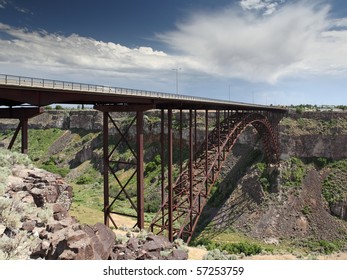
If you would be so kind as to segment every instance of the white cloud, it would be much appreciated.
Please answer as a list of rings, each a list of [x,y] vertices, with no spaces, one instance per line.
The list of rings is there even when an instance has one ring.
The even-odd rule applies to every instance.
[[[270,0],[241,0],[240,2],[240,6],[245,10],[253,10],[262,11],[264,15],[269,15],[273,13],[277,10],[277,8],[280,3],[284,3],[284,0],[276,0],[278,1]]]
[[[181,67],[185,73],[182,78],[199,73],[223,79],[235,78],[255,82],[263,82],[274,84],[287,77],[301,77],[305,75],[347,75],[347,19],[329,19],[329,6],[318,6],[300,3],[284,5],[280,7],[270,5],[282,1],[253,1],[254,7],[263,3],[267,5],[261,14],[235,8],[235,6],[219,11],[194,14],[185,22],[178,24],[176,30],[158,35],[158,37],[175,51],[171,54],[145,46],[131,48],[112,42],[103,42],[73,34],[69,36],[41,31],[31,31],[16,28],[0,23],[0,72],[7,73],[22,74],[25,69],[28,74],[47,77],[50,73],[68,76],[69,80],[87,80],[91,75],[136,80],[172,83],[170,90],[174,89],[173,68]],[[277,10],[264,17],[264,12],[271,11],[271,7]],[[1,33],[7,34],[1,38]]]
[[[41,72],[45,76],[50,73],[60,74],[65,73],[69,73],[74,75],[86,76],[91,74],[103,76],[122,77],[132,79],[149,79],[156,80],[160,74],[163,75],[163,70],[171,71],[178,64],[187,68],[194,63],[189,63],[189,58],[183,57],[175,57],[148,47],[129,48],[112,42],[105,42],[73,34],[66,36],[59,34],[51,34],[44,31],[36,31],[34,32],[23,29],[19,29],[0,23],[0,38],[2,33],[7,34],[6,39],[0,39],[0,72],[7,73],[8,69],[17,69],[21,71],[27,68],[31,74],[31,69],[37,72]]]
[[[203,65],[202,69],[207,73],[228,77],[239,78],[252,81],[264,81],[270,83],[274,83],[282,77],[297,76],[308,74],[322,74],[341,73],[347,69],[346,41],[347,35],[345,31],[336,29],[331,30],[331,21],[329,17],[330,6],[317,6],[303,2],[285,5],[270,15],[262,16],[252,13],[236,11],[234,7],[215,13],[195,14],[188,22],[177,24],[177,30],[157,36],[181,54],[188,55],[196,60],[198,64]],[[249,1],[242,1],[250,7],[261,9],[270,5],[269,1]],[[346,24],[346,19],[340,19],[338,23],[340,26]]]

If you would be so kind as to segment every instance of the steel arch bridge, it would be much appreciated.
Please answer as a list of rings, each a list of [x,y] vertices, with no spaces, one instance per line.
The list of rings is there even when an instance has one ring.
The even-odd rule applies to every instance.
[[[135,225],[142,229],[144,228],[145,176],[144,171],[144,129],[147,124],[144,119],[144,112],[150,110],[158,110],[161,123],[160,151],[161,165],[160,191],[161,195],[161,207],[150,225],[151,230],[168,235],[170,241],[179,236],[189,242],[194,232],[196,225],[209,196],[210,191],[220,172],[224,162],[238,138],[248,126],[253,126],[262,137],[264,152],[268,162],[275,162],[279,159],[278,123],[287,112],[284,108],[165,93],[132,89],[105,86],[0,74],[0,118],[18,119],[19,123],[8,148],[12,147],[21,130],[21,146],[23,154],[28,151],[28,120],[44,112],[43,106],[54,104],[89,104],[103,113],[103,162],[104,222],[107,226],[111,222],[117,229],[117,222],[111,214],[117,213],[111,208],[121,195],[126,197],[137,221]],[[114,116],[115,111],[118,114],[132,114],[133,120],[122,131]],[[126,145],[133,156],[128,162],[121,161],[115,154],[118,147]],[[131,165],[134,170],[129,180],[122,182],[119,177],[120,165]],[[204,144],[199,144],[197,131],[199,114],[205,116],[204,131]],[[177,144],[179,150],[178,175],[173,166],[173,151]],[[136,202],[128,193],[132,178],[136,178]],[[115,196],[110,197],[110,178],[118,183],[119,191]],[[132,127],[135,132],[136,147],[132,147],[129,132]],[[183,134],[188,129],[189,138],[188,145],[183,139]],[[189,154],[188,160],[184,160],[182,151],[185,147]],[[173,139],[174,132],[179,139]],[[115,136],[118,139],[114,145]]]
[[[253,126],[261,137],[263,143],[264,153],[268,162],[274,163],[279,160],[279,146],[277,134],[277,124],[272,118],[272,123],[268,116],[255,112],[246,113],[234,112],[226,116],[223,121],[220,121],[220,112],[217,110],[215,128],[207,134],[206,129],[206,139],[194,155],[191,154],[189,159],[183,170],[178,176],[165,198],[157,214],[151,223],[150,228],[152,232],[158,227],[158,233],[166,232],[171,240],[175,238],[181,238],[189,243],[191,239],[199,219],[206,204],[212,188],[219,175],[225,161],[240,136],[248,126]],[[192,140],[192,113],[190,110],[190,121],[189,125],[190,135],[190,143]],[[206,128],[208,126],[206,116]]]

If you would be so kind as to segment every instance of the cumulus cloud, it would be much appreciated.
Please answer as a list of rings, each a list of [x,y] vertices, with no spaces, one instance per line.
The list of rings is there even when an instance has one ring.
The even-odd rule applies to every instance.
[[[301,75],[308,73],[333,73],[336,69],[339,73],[347,68],[346,43],[347,35],[345,30],[331,28],[332,23],[329,17],[330,6],[317,6],[303,2],[284,5],[273,14],[265,16],[250,12],[239,11],[233,7],[212,13],[201,13],[193,15],[190,20],[177,25],[177,30],[157,36],[178,52],[194,58],[202,67],[205,72],[221,76],[238,78],[255,81],[274,83],[282,77]],[[249,0],[241,2],[245,9],[266,9],[277,1],[269,1]],[[335,25],[345,25],[347,19],[340,19]]]
[[[89,73],[119,77],[144,78],[150,78],[155,79],[153,73],[165,70],[171,71],[177,64],[184,65],[190,58],[170,56],[162,51],[158,51],[148,47],[129,48],[116,43],[99,41],[74,34],[67,36],[61,34],[49,33],[45,31],[29,31],[25,29],[19,29],[0,23],[0,43],[0,68],[7,69],[34,69],[37,71],[49,73],[73,73],[76,75],[85,75]],[[6,36],[1,36],[1,33],[6,34]]]

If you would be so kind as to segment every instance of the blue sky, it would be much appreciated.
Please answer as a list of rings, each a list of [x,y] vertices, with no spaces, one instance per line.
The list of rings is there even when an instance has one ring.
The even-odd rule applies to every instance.
[[[188,95],[206,97],[261,104],[322,104],[347,105],[347,2],[343,0],[169,0],[53,0],[0,0],[0,73],[47,78],[176,93],[176,74],[178,74],[178,93]]]

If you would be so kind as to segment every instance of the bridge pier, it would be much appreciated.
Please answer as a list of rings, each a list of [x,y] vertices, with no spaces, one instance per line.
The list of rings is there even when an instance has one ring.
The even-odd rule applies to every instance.
[[[95,109],[103,112],[103,166],[104,188],[104,223],[109,226],[111,220],[114,227],[119,228],[112,214],[120,214],[124,215],[124,213],[119,213],[112,210],[114,203],[119,199],[121,195],[124,195],[130,204],[130,208],[136,211],[136,215],[128,215],[137,219],[137,222],[134,226],[144,229],[144,180],[143,141],[144,111],[152,109],[152,106],[136,105],[129,106],[117,105],[95,105]],[[129,125],[122,132],[111,113],[122,112],[133,113],[132,119]],[[120,165],[134,166],[135,170],[127,181],[123,182],[117,173]],[[120,145],[124,145],[132,152],[132,158],[127,161],[121,159],[116,153],[117,149]],[[131,179],[136,176],[137,187],[136,185],[137,198],[136,204],[127,192],[130,185]],[[136,148],[134,149],[128,138],[128,133],[133,125],[136,129]],[[110,183],[112,179],[118,187],[111,203],[110,201],[110,192],[111,190]],[[113,140],[110,139],[110,129],[115,129],[119,138],[117,141],[114,134]],[[111,144],[115,146],[110,150]]]
[[[9,107],[11,108],[0,108],[0,118],[7,119],[18,119],[19,123],[11,140],[7,149],[11,150],[17,138],[20,131],[21,131],[21,153],[27,154],[28,150],[28,120],[33,117],[39,115],[45,111],[42,107],[27,108],[25,107],[15,108]]]

